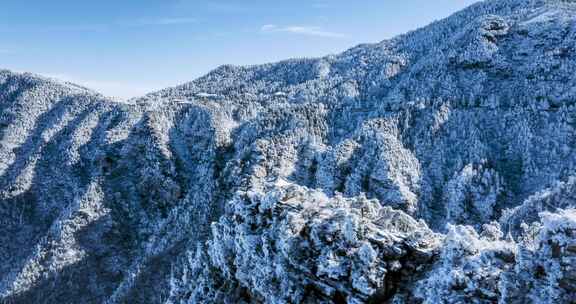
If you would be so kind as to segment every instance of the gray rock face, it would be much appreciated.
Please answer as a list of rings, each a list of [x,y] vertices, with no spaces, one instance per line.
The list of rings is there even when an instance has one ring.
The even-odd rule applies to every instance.
[[[494,0],[482,2],[424,28],[377,44],[362,45],[338,55],[247,67],[224,66],[195,81],[123,103],[114,102],[88,89],[31,75],[0,71],[0,300],[9,303],[523,303],[572,303],[576,297],[576,225],[575,204],[576,130],[576,6],[573,1],[547,0]]]

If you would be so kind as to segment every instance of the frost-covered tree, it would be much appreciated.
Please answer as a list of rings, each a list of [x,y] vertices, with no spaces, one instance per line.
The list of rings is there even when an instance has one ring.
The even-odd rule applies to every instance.
[[[494,303],[570,303],[574,301],[574,228],[576,148],[576,49],[576,7],[572,0],[487,0],[413,32],[373,44],[360,45],[342,53],[321,58],[296,59],[250,67],[223,66],[194,81],[119,104],[85,88],[32,75],[0,71],[0,302],[15,303],[287,303],[291,302]]]

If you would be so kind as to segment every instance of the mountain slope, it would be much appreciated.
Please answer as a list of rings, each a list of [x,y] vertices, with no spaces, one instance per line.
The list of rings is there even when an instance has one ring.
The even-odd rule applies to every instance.
[[[359,46],[340,54],[317,59],[302,59],[249,67],[224,66],[195,81],[144,96],[129,104],[116,103],[86,89],[27,74],[0,73],[0,299],[12,303],[252,303],[331,302],[518,303],[569,303],[576,295],[576,276],[571,266],[576,259],[576,221],[574,197],[576,76],[576,5],[572,1],[494,0],[482,2],[429,26],[377,44]]]

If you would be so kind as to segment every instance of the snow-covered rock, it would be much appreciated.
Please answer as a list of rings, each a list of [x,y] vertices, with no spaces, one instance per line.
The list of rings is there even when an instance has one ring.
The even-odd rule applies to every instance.
[[[251,298],[268,303],[330,303],[341,300],[350,303],[362,303],[370,298],[384,300],[390,298],[399,290],[407,285],[432,259],[438,249],[440,237],[429,229],[425,223],[417,221],[401,211],[381,206],[377,200],[370,200],[361,196],[353,199],[340,196],[329,198],[322,192],[294,185],[271,185],[263,193],[251,192],[241,192],[227,205],[227,211],[218,222],[212,225],[212,239],[207,242],[206,254],[196,253],[196,257],[189,262],[189,269],[194,269],[195,265],[202,264],[204,269],[213,269],[210,273],[188,271],[175,278],[173,302],[184,303],[193,303],[202,297],[204,302],[218,303],[224,299],[218,282],[236,282],[236,286],[228,292],[249,294]],[[214,272],[221,278],[213,280]],[[205,298],[206,294],[214,295],[211,299]],[[181,294],[188,294],[189,298],[182,298]]]
[[[425,303],[572,303],[576,297],[576,278],[574,268],[576,257],[574,247],[576,239],[576,213],[574,209],[569,209],[554,213],[542,213],[540,223],[525,231],[523,238],[516,242],[511,239],[500,239],[501,234],[480,236],[470,226],[451,226],[442,246],[442,252],[434,268],[430,270],[430,275],[416,284],[413,301]],[[492,230],[499,228],[492,225]]]

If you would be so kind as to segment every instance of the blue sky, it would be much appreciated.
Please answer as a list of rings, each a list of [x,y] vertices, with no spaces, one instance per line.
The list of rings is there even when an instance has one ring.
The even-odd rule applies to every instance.
[[[78,83],[94,89],[106,95],[126,98],[189,81],[222,64],[240,65],[262,63],[295,57],[313,57],[341,52],[359,43],[376,42],[425,25],[433,21],[447,16],[477,1],[473,0],[366,0],[362,1],[338,0],[298,0],[284,1],[244,0],[106,0],[90,1],[68,0],[5,0],[0,11],[0,68],[37,73]]]

